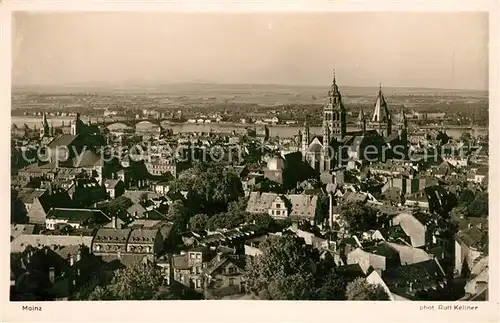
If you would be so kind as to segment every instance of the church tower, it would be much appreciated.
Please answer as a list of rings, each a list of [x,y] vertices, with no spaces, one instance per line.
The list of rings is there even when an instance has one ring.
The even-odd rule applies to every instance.
[[[71,127],[70,131],[71,135],[77,135],[81,133],[83,123],[80,118],[80,115],[81,114],[77,113],[75,118],[71,123]]]
[[[46,137],[50,136],[50,130],[48,122],[46,117],[46,113],[44,112],[43,111],[42,118],[42,123],[40,129],[40,138]]]
[[[304,123],[303,129],[301,133],[301,149],[304,154],[307,150],[310,142],[310,131],[308,123],[307,116],[306,117]]]
[[[363,133],[364,135],[366,132],[366,118],[363,110],[360,110],[360,112],[358,118],[358,129],[360,129]]]
[[[400,138],[400,140],[405,141],[407,140],[408,129],[408,125],[404,110],[404,106],[401,110],[400,119],[400,123],[398,131],[398,134]]]
[[[392,120],[391,115],[388,109],[388,107],[382,92],[381,83],[380,85],[379,92],[375,103],[373,116],[371,121],[373,129],[377,130],[381,136],[387,136],[391,135],[392,129]]]
[[[333,79],[332,84],[328,92],[328,96],[325,103],[324,110],[323,133],[324,137],[323,141],[325,147],[331,145],[331,140],[335,138],[335,139],[339,140],[345,137],[346,132],[347,128],[346,123],[346,111],[342,101],[341,95],[339,91],[335,76],[335,71],[333,71]]]

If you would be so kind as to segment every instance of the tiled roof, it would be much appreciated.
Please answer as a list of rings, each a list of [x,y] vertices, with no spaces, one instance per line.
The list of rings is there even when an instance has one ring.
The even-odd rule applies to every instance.
[[[141,195],[145,192],[148,196],[148,198],[158,198],[160,195],[154,191],[131,190],[130,190],[126,190],[122,195],[124,197],[129,199],[134,203],[139,203],[141,200]]]
[[[25,234],[27,235],[21,235],[19,236],[11,242],[11,252],[16,253],[23,252],[28,245],[36,248],[45,246],[49,247],[56,246],[61,246],[84,245],[90,247],[92,240],[92,236],[79,236],[55,235]]]
[[[131,229],[124,229],[104,228],[100,228],[96,233],[94,240],[94,242],[103,242],[122,243],[126,243],[128,239]]]
[[[139,244],[150,244],[154,243],[157,235],[158,231],[157,229],[144,229],[140,228],[142,229],[133,229],[128,240],[128,243]]]
[[[399,244],[388,242],[384,242],[384,244],[388,245],[398,253],[401,261],[401,265],[408,265],[429,260],[431,257],[425,251],[421,249]]]
[[[188,256],[189,255],[185,254],[183,255],[178,255],[173,257],[173,267],[176,269],[182,270],[189,269]]]
[[[17,224],[15,225],[11,225],[11,237],[15,239],[16,238],[20,235],[27,234],[33,234],[35,227],[35,225],[29,224],[28,225],[24,224]]]
[[[252,192],[250,195],[247,206],[247,212],[256,213],[267,213],[268,209],[271,208],[273,202],[280,196],[289,202],[291,207],[290,217],[300,217],[315,218],[316,212],[318,197],[314,195],[298,194],[279,195],[275,193],[268,193]]]
[[[43,195],[46,191],[45,189],[41,189],[25,188],[26,189],[21,189],[18,194],[18,199],[22,202],[26,204],[30,204],[33,203],[34,199],[39,197]]]
[[[457,239],[462,242],[466,245],[473,248],[480,249],[483,247],[482,243],[486,235],[486,233],[476,227],[472,227],[465,230],[461,231],[457,233]]]
[[[104,184],[107,189],[112,189],[116,187],[116,186],[121,180],[112,179],[108,179],[104,181]]]
[[[84,209],[62,208],[54,208],[49,211],[46,218],[52,218],[68,220],[69,222],[82,223],[90,219],[93,219],[92,223],[105,223],[112,219],[100,210],[96,209]]]
[[[100,158],[97,154],[90,150],[85,150],[82,154],[77,156],[72,159],[72,163],[74,167],[92,167],[100,164]]]
[[[78,135],[61,134],[52,140],[48,145],[49,148],[64,147],[68,146],[75,141],[78,136]]]
[[[146,212],[146,210],[141,204],[137,203],[135,203],[127,209],[127,213],[134,215],[136,211],[138,214],[142,214]]]

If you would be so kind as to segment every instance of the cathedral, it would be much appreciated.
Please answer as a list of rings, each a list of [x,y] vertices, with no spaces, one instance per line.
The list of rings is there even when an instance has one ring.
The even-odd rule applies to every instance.
[[[403,159],[407,157],[407,123],[404,111],[401,111],[397,133],[393,131],[392,117],[380,86],[371,118],[367,118],[361,109],[356,122],[356,129],[348,132],[347,121],[347,113],[334,73],[333,80],[327,95],[323,110],[322,136],[315,136],[311,138],[309,126],[306,119],[303,129],[299,132],[300,148],[306,160],[313,169],[320,173],[329,172],[341,167],[358,168],[369,162],[383,161],[394,158]]]

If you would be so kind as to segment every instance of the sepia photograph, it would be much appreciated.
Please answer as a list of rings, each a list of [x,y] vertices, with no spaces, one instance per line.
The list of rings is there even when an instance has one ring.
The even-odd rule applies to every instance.
[[[10,248],[10,303],[23,303],[22,311],[39,312],[45,301],[158,301],[183,300],[298,301],[421,301],[440,310],[458,301],[463,311],[472,310],[491,299],[489,275],[489,133],[490,111],[489,71],[490,17],[488,12],[393,12],[389,11],[261,12],[18,11],[12,12],[10,96]]]

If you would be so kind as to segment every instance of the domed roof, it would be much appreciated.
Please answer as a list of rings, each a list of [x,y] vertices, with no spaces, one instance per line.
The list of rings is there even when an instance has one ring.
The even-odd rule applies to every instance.
[[[272,171],[283,170],[284,166],[284,159],[280,156],[276,156],[274,157],[269,159],[268,163],[267,164],[267,168]]]

